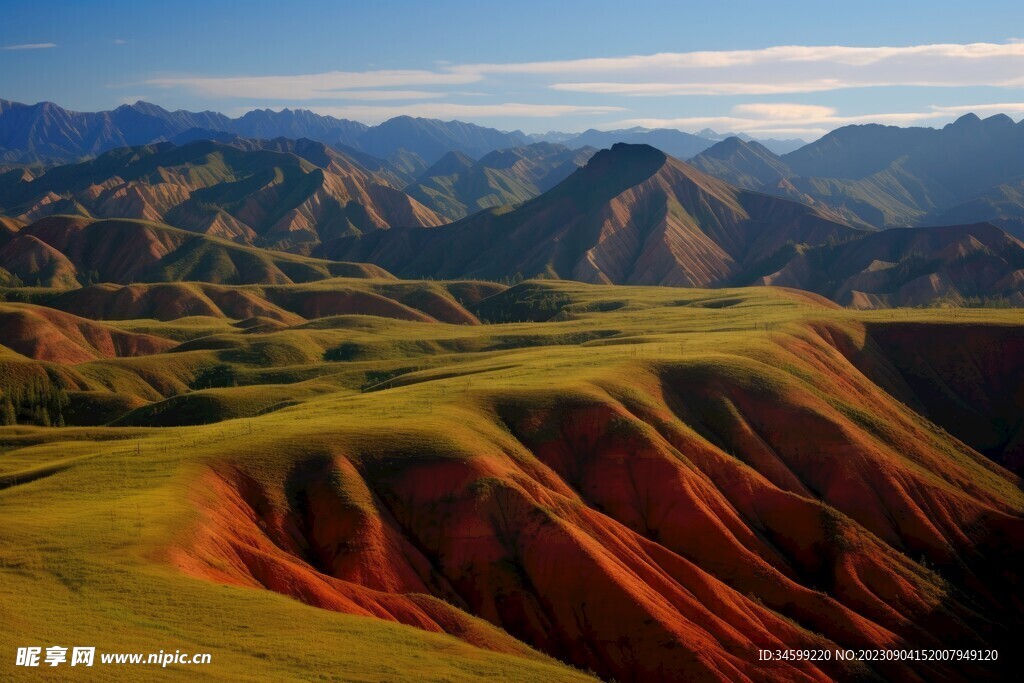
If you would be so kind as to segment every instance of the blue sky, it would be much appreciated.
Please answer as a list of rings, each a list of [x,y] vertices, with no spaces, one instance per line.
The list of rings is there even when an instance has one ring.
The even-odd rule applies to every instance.
[[[871,121],[900,125],[941,125],[970,110],[986,116],[1000,111],[1024,118],[1024,4],[1019,1],[951,2],[685,2],[525,0],[516,3],[379,1],[375,2],[191,2],[36,2],[0,0],[0,97],[25,102],[49,100],[76,110],[100,110],[144,98],[170,109],[215,110],[234,115],[256,108],[298,107],[372,123],[403,113],[534,132],[642,126],[748,131],[765,137],[814,137],[841,125]]]

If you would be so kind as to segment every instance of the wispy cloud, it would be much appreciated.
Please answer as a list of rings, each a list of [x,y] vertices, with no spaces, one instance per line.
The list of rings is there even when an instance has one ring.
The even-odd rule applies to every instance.
[[[116,45],[123,45],[127,43],[127,41],[123,39],[119,38],[115,38],[112,42]]]
[[[520,117],[535,118],[549,118],[570,115],[588,115],[621,112],[623,108],[611,106],[580,106],[574,105],[507,103],[491,104],[426,103],[389,106],[360,105],[340,106],[313,106],[309,108],[316,113],[355,120],[373,124],[401,115],[444,119],[459,118],[478,119]]]
[[[636,126],[652,128],[672,128],[694,131],[709,127],[721,131],[742,131],[752,135],[775,136],[784,135],[819,136],[835,128],[847,125],[873,123],[888,125],[932,125],[971,112],[981,115],[1000,113],[1013,114],[1024,114],[1024,103],[985,104],[949,106],[929,106],[924,111],[910,112],[886,112],[861,115],[843,115],[836,108],[813,105],[776,103],[751,103],[732,106],[729,115],[670,118],[632,118],[617,121],[601,127],[608,129]]]
[[[252,99],[300,101],[322,99],[346,99],[353,90],[362,91],[373,88],[462,85],[479,81],[482,77],[478,74],[441,72],[424,70],[380,70],[360,72],[333,71],[322,73],[291,76],[254,76],[220,77],[181,76],[156,78],[144,81],[148,85],[165,88],[181,87],[200,95]]]
[[[1024,115],[1024,102],[1017,102],[1015,103],[1004,103],[982,104],[947,106],[934,106],[930,107],[931,110],[950,115],[960,115],[968,113],[974,113],[980,115],[992,115],[996,114],[1019,115]]]
[[[448,93],[437,91],[405,90],[389,90],[385,89],[377,90],[353,90],[339,91],[332,93],[331,99],[361,101],[380,101],[436,99],[446,97]]]
[[[1024,42],[1010,41],[1005,43],[941,44],[902,47],[784,46],[753,50],[709,52],[670,53],[640,56],[497,65],[468,65],[458,68],[469,73],[509,73],[540,74],[557,79],[549,88],[570,92],[635,96],[730,95],[756,95],[817,92],[853,88],[893,86],[959,87],[988,86],[1009,88],[1024,87]]]
[[[338,71],[290,76],[175,76],[150,79],[147,84],[159,87],[180,87],[200,95],[256,99],[305,100],[341,98],[345,91],[392,87],[447,86],[481,82],[491,77],[514,74],[532,79],[536,85],[565,92],[631,96],[751,95],[818,92],[851,88],[896,86],[962,87],[973,86],[1024,87],[1024,42],[1009,41],[1002,43],[936,44],[900,47],[780,46],[754,50],[704,51],[536,62],[461,64],[436,63],[434,69],[354,71]]]
[[[402,114],[440,118],[474,118],[555,117],[635,111],[637,116],[603,126],[627,124],[688,129],[706,127],[749,131],[799,131],[814,136],[841,125],[870,122],[904,125],[948,119],[957,114],[951,108],[923,107],[919,110],[854,116],[824,106],[751,102],[739,105],[718,116],[666,118],[642,114],[636,98],[710,96],[744,98],[806,94],[854,88],[904,87],[1024,89],[1024,43],[1010,38],[1004,43],[934,44],[894,47],[807,46],[791,45],[749,50],[701,51],[531,62],[453,64],[440,60],[422,68],[329,72],[293,75],[249,76],[174,75],[152,78],[140,84],[162,89],[180,89],[200,97],[308,107],[321,112],[373,122]],[[469,83],[476,95],[519,100],[508,104],[465,103]],[[979,112],[1018,111],[1003,105],[985,105]],[[517,95],[501,94],[513,80]],[[556,90],[566,101],[553,103]]]
[[[18,44],[3,46],[0,49],[5,50],[23,50],[46,49],[58,47],[55,43],[30,43],[28,44]]]
[[[826,78],[799,82],[793,81],[783,83],[765,82],[715,82],[695,83],[643,82],[595,82],[555,83],[547,86],[555,90],[582,93],[644,97],[686,96],[761,95],[807,93],[818,92],[842,89],[850,86],[837,79]]]

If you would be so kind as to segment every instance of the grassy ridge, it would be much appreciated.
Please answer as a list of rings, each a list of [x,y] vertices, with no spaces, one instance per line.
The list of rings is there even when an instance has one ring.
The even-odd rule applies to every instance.
[[[188,318],[171,321],[122,321],[115,326],[183,342],[172,352],[138,358],[115,358],[69,366],[0,357],[5,372],[40,371],[76,385],[74,390],[133,395],[149,403],[117,418],[119,427],[0,427],[0,598],[3,641],[12,645],[95,645],[102,651],[154,651],[165,649],[213,653],[213,664],[200,674],[213,680],[408,680],[411,671],[420,680],[584,680],[585,676],[536,653],[504,654],[476,648],[454,638],[382,621],[316,609],[272,592],[224,586],[189,577],[172,564],[169,548],[189,543],[205,495],[202,474],[212,468],[237,467],[273,483],[303,455],[327,450],[386,464],[399,453],[406,463],[425,453],[465,459],[487,452],[501,435],[493,406],[558,404],[612,390],[624,404],[652,404],[641,378],[659,368],[762,383],[760,391],[782,394],[806,385],[827,396],[813,367],[797,353],[782,353],[821,324],[863,339],[864,325],[897,323],[1021,325],[1019,312],[968,310],[846,311],[804,293],[764,288],[710,291],[632,287],[598,287],[566,282],[527,283],[469,308],[510,323],[476,326],[346,315],[327,317],[274,331],[250,333],[222,319]],[[1024,496],[1003,477],[966,464],[986,491],[1021,512]],[[196,673],[182,667],[145,670],[147,679],[182,678]],[[111,667],[96,669],[97,680],[127,680],[130,674]],[[857,417],[856,400],[830,398],[839,410]],[[0,677],[10,677],[13,652],[0,658]],[[32,672],[58,680],[64,670]],[[868,426],[884,438],[886,424]]]

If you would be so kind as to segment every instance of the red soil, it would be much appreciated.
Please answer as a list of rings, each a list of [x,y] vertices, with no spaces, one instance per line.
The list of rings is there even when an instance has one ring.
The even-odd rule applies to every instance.
[[[48,308],[26,305],[11,304],[0,308],[0,343],[30,358],[66,364],[74,364],[102,358],[149,355],[164,352],[176,346],[176,342],[150,335],[132,333],[105,327],[101,324]]]
[[[219,581],[269,588],[319,606],[445,631],[498,650],[511,646],[461,613],[476,615],[550,655],[616,680],[823,680],[873,676],[902,681],[961,680],[987,674],[983,665],[967,663],[758,662],[758,648],[1007,646],[1024,610],[1019,573],[1024,545],[1024,517],[1010,491],[1022,484],[1017,477],[929,425],[854,369],[836,343],[853,344],[864,329],[810,328],[802,335],[782,336],[768,363],[736,358],[736,369],[694,363],[640,367],[581,392],[483,397],[478,409],[472,456],[453,457],[449,441],[419,437],[416,457],[381,433],[375,453],[341,452],[345,438],[324,438],[322,455],[300,462],[265,485],[238,469],[220,470],[196,540],[174,550],[174,559],[185,571]],[[446,601],[424,603],[423,593]],[[777,369],[799,367],[799,376]]]

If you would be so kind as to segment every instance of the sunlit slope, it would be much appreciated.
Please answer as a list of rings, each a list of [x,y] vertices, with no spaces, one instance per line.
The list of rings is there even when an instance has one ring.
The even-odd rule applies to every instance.
[[[133,283],[194,281],[228,284],[283,284],[315,281],[339,276],[357,278],[388,278],[392,276],[378,266],[327,261],[242,245],[220,237],[192,232],[145,220],[95,220],[76,216],[54,215],[39,220],[10,234],[0,233],[0,267],[29,286],[71,289],[97,282]]]
[[[757,647],[1007,647],[1020,623],[1024,501],[1020,479],[912,410],[906,362],[879,330],[915,328],[922,344],[970,325],[998,329],[1002,342],[1024,336],[1020,314],[1010,311],[846,312],[811,294],[770,288],[714,291],[593,286],[528,282],[467,306],[488,326],[336,315],[251,334],[220,318],[119,322],[122,330],[181,341],[171,352],[66,365],[19,360],[19,367],[180,383],[174,398],[151,399],[119,424],[180,424],[195,417],[168,402],[196,399],[232,405],[274,397],[276,409],[203,426],[66,428],[8,427],[0,431],[0,531],[6,640],[93,640],[106,649],[206,648],[227,665],[208,670],[224,679],[329,676],[376,680],[473,675],[543,681],[571,675],[524,649],[521,643],[614,680],[821,680],[876,676],[892,680],[959,680],[986,674],[984,664],[758,663]],[[997,375],[1018,371],[1024,360],[1013,351],[999,373],[978,373],[978,391],[998,391]],[[196,386],[195,367],[212,357],[229,372]],[[945,372],[933,356],[934,377]],[[65,617],[83,611],[83,624]]]

